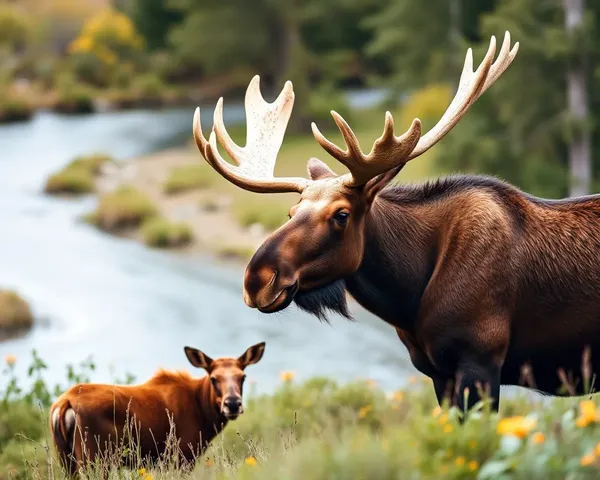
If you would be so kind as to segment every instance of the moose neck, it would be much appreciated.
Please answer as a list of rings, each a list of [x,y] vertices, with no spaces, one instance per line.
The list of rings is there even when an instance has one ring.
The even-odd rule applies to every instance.
[[[437,224],[436,217],[430,208],[426,209],[417,203],[406,201],[402,193],[402,187],[395,187],[377,197],[365,219],[365,236],[363,260],[357,272],[346,279],[347,290],[362,306],[388,323],[400,328],[410,330],[418,314],[421,297],[434,269],[436,254],[436,240]]]
[[[210,381],[210,377],[208,375],[198,380],[197,393],[197,400],[201,427],[202,450],[206,447],[214,437],[222,431],[228,422],[227,418],[221,414],[220,409],[216,401],[216,396]]]

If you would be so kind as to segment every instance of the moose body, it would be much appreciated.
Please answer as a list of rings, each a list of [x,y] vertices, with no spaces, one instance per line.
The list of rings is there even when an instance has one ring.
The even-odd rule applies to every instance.
[[[331,112],[345,142],[345,151],[327,139],[313,123],[313,136],[328,154],[348,168],[349,174],[338,175],[316,157],[308,160],[308,178],[274,176],[274,167],[295,99],[290,81],[271,105],[262,99],[257,76],[251,81],[246,95],[247,143],[242,149],[232,141],[223,124],[222,99],[216,105],[213,130],[208,140],[202,134],[199,109],[195,113],[193,131],[198,149],[209,164],[225,178],[243,189],[259,193],[298,192],[301,198],[289,211],[290,220],[269,236],[255,253],[244,272],[244,302],[264,313],[279,312],[293,303],[323,319],[328,309],[349,317],[345,293],[352,295],[362,306],[395,327],[416,368],[433,379],[439,403],[447,396],[462,409],[473,407],[486,389],[497,409],[501,384],[522,385],[555,395],[565,379],[571,380],[567,394],[582,394],[592,372],[600,371],[600,297],[600,196],[554,201],[535,198],[500,180],[477,176],[455,176],[418,186],[388,186],[406,163],[427,151],[454,127],[471,106],[508,68],[518,52],[518,42],[511,49],[508,31],[495,62],[495,36],[481,64],[474,72],[472,54],[469,48],[455,97],[438,123],[422,136],[420,120],[415,119],[405,133],[396,137],[392,115],[387,111],[383,132],[366,155],[351,128],[339,114]],[[218,153],[218,141],[238,166],[229,163]]]
[[[488,177],[465,176],[449,178],[421,186],[387,188],[378,195],[365,219],[365,242],[362,262],[357,271],[344,279],[346,289],[362,306],[395,327],[417,369],[431,378],[440,398],[459,370],[468,384],[484,379],[498,388],[499,384],[528,386],[549,394],[557,394],[562,385],[557,370],[562,369],[580,379],[584,347],[591,346],[593,371],[600,371],[600,195],[555,202],[532,197],[505,183]],[[574,386],[578,394],[583,392],[583,381]],[[523,378],[523,366],[529,369],[529,378]]]
[[[116,460],[131,467],[147,463],[153,464],[160,460],[178,459],[181,467],[193,467],[196,459],[205,449],[215,436],[219,434],[230,420],[237,418],[242,412],[242,386],[245,376],[243,371],[246,366],[259,361],[264,351],[264,342],[248,349],[240,358],[221,358],[213,360],[198,350],[186,347],[186,353],[193,366],[206,369],[209,375],[195,379],[185,372],[160,371],[145,383],[134,386],[122,386],[99,384],[85,384],[75,385],[57,399],[50,409],[50,426],[57,451],[68,473],[72,475],[91,462],[112,462]],[[124,456],[125,448],[133,453]]]

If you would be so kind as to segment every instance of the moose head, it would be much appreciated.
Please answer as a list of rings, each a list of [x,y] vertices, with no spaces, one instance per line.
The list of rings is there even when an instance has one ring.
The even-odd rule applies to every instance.
[[[346,305],[344,279],[356,272],[363,260],[365,237],[365,221],[380,191],[394,178],[407,162],[425,153],[452,129],[477,99],[494,83],[513,61],[518,50],[518,42],[510,49],[510,36],[507,31],[498,58],[493,62],[497,42],[493,36],[483,62],[473,71],[472,50],[468,50],[456,95],[440,120],[430,131],[422,136],[420,119],[414,119],[407,131],[399,136],[395,135],[392,115],[386,111],[383,133],[374,143],[370,152],[365,154],[351,128],[339,114],[331,112],[346,144],[345,150],[325,138],[313,122],[312,129],[315,138],[325,151],[348,169],[349,173],[337,175],[323,162],[315,158],[308,160],[308,179],[274,177],[274,168],[295,100],[292,84],[288,81],[274,103],[267,103],[260,94],[259,77],[255,76],[250,83],[245,98],[247,125],[247,142],[243,148],[235,144],[225,129],[223,118],[223,98],[219,99],[214,114],[214,127],[207,142],[202,132],[199,109],[194,113],[193,132],[197,147],[207,162],[228,181],[246,190],[259,193],[298,192],[301,198],[289,211],[290,220],[273,233],[257,250],[247,267],[244,280],[244,299],[246,304],[265,313],[279,312],[295,301],[299,307],[321,316],[324,308],[332,309],[349,317]],[[237,165],[226,162],[219,152],[217,140]]]

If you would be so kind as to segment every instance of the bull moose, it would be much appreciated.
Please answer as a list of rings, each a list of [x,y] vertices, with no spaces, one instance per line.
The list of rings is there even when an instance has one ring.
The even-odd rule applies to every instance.
[[[275,178],[274,167],[294,102],[293,84],[287,82],[278,98],[270,105],[261,96],[258,75],[250,83],[246,94],[247,142],[243,149],[234,143],[223,126],[223,98],[216,105],[213,130],[208,140],[202,135],[199,108],[195,113],[193,127],[195,142],[206,161],[227,180],[244,189],[259,193],[298,192],[301,199],[289,210],[289,220],[266,239],[253,256],[244,272],[244,303],[265,313],[279,312],[292,303],[322,319],[329,310],[350,318],[345,293],[349,293],[361,306],[395,327],[416,369],[431,378],[440,404],[448,395],[460,409],[469,409],[482,398],[481,390],[486,389],[494,409],[498,409],[500,385],[521,385],[523,369],[528,367],[532,381],[525,385],[544,393],[562,395],[559,368],[577,378],[582,374],[581,359],[585,348],[592,348],[591,370],[600,368],[600,355],[593,356],[593,349],[600,346],[600,195],[558,200],[538,199],[496,178],[474,175],[456,175],[414,186],[389,184],[407,162],[425,153],[453,128],[470,107],[507,69],[518,53],[518,42],[512,47],[508,31],[494,63],[496,44],[494,36],[480,66],[473,72],[471,48],[467,53],[456,96],[438,123],[423,136],[418,118],[403,135],[395,136],[392,115],[386,112],[384,131],[366,155],[351,128],[339,114],[331,112],[345,142],[345,150],[326,139],[313,122],[312,128],[315,139],[329,155],[343,164],[351,173],[337,175],[324,163],[314,157],[308,161],[308,178]],[[237,165],[225,161],[218,150],[217,139]],[[571,395],[585,393],[582,381],[565,392]]]
[[[193,378],[185,372],[171,372],[162,370],[145,383],[134,386],[121,386],[97,384],[82,384],[74,386],[60,396],[52,406],[50,412],[50,425],[56,449],[67,472],[71,476],[91,462],[118,459],[128,467],[141,463],[154,463],[172,454],[179,458],[181,467],[192,468],[196,459],[206,448],[215,436],[219,434],[230,420],[234,420],[243,413],[242,394],[246,366],[259,362],[265,352],[265,342],[249,347],[239,358],[221,358],[213,359],[196,348],[185,347],[186,356],[193,366],[206,370],[208,375],[198,379]],[[120,455],[119,448],[130,446],[128,442],[132,443],[138,458]]]

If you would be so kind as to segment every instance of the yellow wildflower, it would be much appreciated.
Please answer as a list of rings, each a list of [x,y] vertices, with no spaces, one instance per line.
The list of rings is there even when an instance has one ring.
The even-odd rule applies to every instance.
[[[147,474],[147,475],[143,477],[143,480],[153,480],[153,478],[151,474]]]
[[[145,468],[142,468],[138,470],[138,475],[142,477],[146,475],[146,473],[147,473]]]
[[[359,418],[365,418],[367,415],[372,409],[373,408],[372,405],[367,405],[363,407],[359,410]]]
[[[466,460],[464,457],[460,456],[455,459],[455,461],[456,465],[460,467],[464,466],[466,462]]]
[[[257,464],[257,460],[252,456],[245,458],[245,464],[251,466],[256,466]]]
[[[531,430],[536,426],[536,422],[534,419],[520,416],[516,416],[503,419],[499,422],[498,421],[497,430],[498,434],[503,435],[512,435],[522,439],[526,437]]]
[[[442,425],[446,424],[448,421],[449,417],[447,413],[443,413],[439,418],[439,423]]]
[[[576,425],[581,428],[585,427],[600,420],[600,416],[597,410],[595,403],[591,400],[586,400],[579,403],[579,412],[580,414],[576,421]]]
[[[594,463],[596,459],[596,458],[593,452],[591,452],[581,457],[580,464],[583,466],[588,466]]]
[[[281,380],[285,382],[291,382],[295,377],[295,373],[291,371],[285,371],[280,374],[280,376]]]
[[[5,356],[5,361],[8,366],[13,366],[16,362],[17,359],[15,355],[9,354]]]
[[[468,465],[469,470],[474,472],[474,471],[478,470],[479,466],[478,462],[474,460],[473,460],[469,462]]]
[[[535,444],[540,444],[544,443],[545,439],[545,437],[543,433],[541,432],[536,432],[532,437],[532,442]]]
[[[369,387],[369,388],[373,388],[377,387],[377,381],[376,381],[372,379],[367,379],[365,381]]]
[[[433,417],[436,418],[442,413],[442,408],[439,406],[438,406],[433,409],[432,414]]]
[[[209,458],[208,457],[205,461],[205,466],[207,467],[211,467],[213,465],[213,461]]]
[[[444,433],[450,433],[454,430],[453,429],[452,425],[448,424],[446,424],[443,429]]]
[[[595,454],[598,456],[600,456],[600,441],[596,446],[594,450]]]
[[[401,402],[404,398],[404,392],[399,390],[399,391],[394,392],[393,397],[394,400],[398,402]]]

